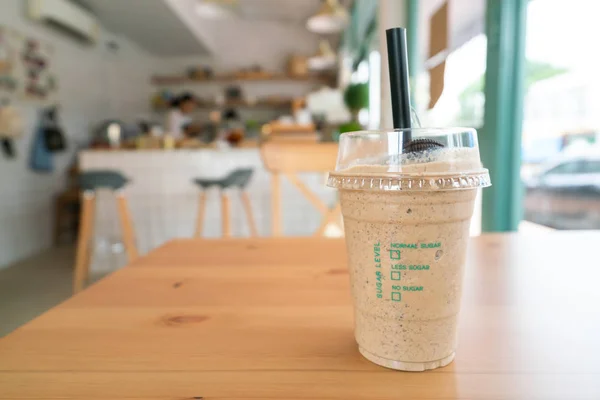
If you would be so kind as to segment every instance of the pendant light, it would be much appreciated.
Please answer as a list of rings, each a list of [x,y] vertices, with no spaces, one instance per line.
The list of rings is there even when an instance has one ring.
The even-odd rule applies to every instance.
[[[317,14],[309,18],[306,25],[308,30],[315,33],[322,34],[332,34],[341,32],[348,24],[349,17],[346,9],[339,4],[338,0],[325,0]]]

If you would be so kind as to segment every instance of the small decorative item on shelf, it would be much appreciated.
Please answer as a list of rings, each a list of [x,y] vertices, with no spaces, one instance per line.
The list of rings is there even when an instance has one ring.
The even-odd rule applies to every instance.
[[[247,137],[258,137],[259,135],[260,128],[260,124],[257,120],[251,119],[247,119],[249,120],[246,120],[245,126]]]
[[[308,58],[304,56],[298,55],[293,55],[288,59],[287,68],[287,72],[290,77],[302,78],[307,77],[309,73],[308,64]]]
[[[162,143],[163,145],[163,149],[167,150],[171,150],[175,148],[175,143],[176,145],[175,139],[172,134],[168,133],[166,133],[163,137]]]
[[[259,103],[257,97],[253,96],[245,96],[245,103],[249,106],[254,106]]]
[[[291,106],[291,100],[287,98],[283,97],[279,95],[270,95],[272,96],[267,96],[263,98],[262,102],[266,105],[276,107],[280,107]]]
[[[196,97],[196,103],[198,107],[210,107],[214,105],[215,103],[215,102],[209,99],[200,97]]]
[[[235,73],[235,78],[242,79],[264,79],[272,77],[273,75],[272,73],[264,71],[259,65],[254,65],[249,68],[243,69]]]
[[[244,133],[243,129],[239,128],[235,128],[235,129],[230,130],[226,137],[226,141],[233,147],[236,147],[244,138]]]
[[[153,95],[151,99],[151,105],[154,110],[163,110],[169,108],[171,102],[174,96],[170,91],[166,90],[161,90]]]
[[[187,75],[189,79],[196,80],[207,80],[211,79],[214,75],[213,69],[209,66],[201,66],[197,67],[195,66],[193,67],[189,67],[187,71]]]
[[[225,100],[228,102],[234,102],[241,101],[243,97],[241,88],[238,86],[230,86],[225,89]]]
[[[222,125],[224,132],[223,136],[221,138],[225,140],[230,146],[236,146],[244,137],[244,126],[242,122],[239,114],[234,108],[226,110],[223,114],[223,123]]]
[[[132,148],[135,148],[139,150],[155,149],[159,149],[163,147],[163,143],[161,138],[148,135],[139,135],[134,139],[132,143],[133,143]]]
[[[306,97],[299,97],[293,99],[291,103],[291,110],[295,120],[297,124],[303,125],[307,125],[313,122],[311,113],[307,106]]]
[[[197,79],[197,77],[199,70],[197,67],[189,67],[187,70],[187,77],[190,79]]]
[[[101,122],[93,131],[93,137],[91,145],[94,148],[101,148],[105,149],[114,148],[119,148],[126,142],[133,140],[141,134],[140,127],[136,124],[130,124],[128,125],[118,120],[109,119]]]
[[[107,133],[108,143],[111,148],[120,148],[122,141],[122,128],[120,124],[115,122],[116,123],[110,123],[107,128]]]
[[[197,138],[196,138],[187,137],[182,139],[177,142],[177,147],[179,148],[192,149],[205,148],[210,147],[203,143]]]

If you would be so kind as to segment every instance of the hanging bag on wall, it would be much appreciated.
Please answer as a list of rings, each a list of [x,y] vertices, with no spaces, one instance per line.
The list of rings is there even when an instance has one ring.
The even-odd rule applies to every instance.
[[[5,156],[9,158],[15,158],[14,139],[22,136],[24,129],[24,123],[20,113],[15,107],[10,106],[0,106],[0,145]]]
[[[48,149],[46,145],[45,130],[46,113],[44,110],[40,117],[39,123],[35,129],[33,140],[31,145],[30,164],[31,169],[37,172],[47,173],[52,172],[54,167],[53,162],[52,154]]]
[[[64,133],[58,122],[58,110],[56,107],[52,107],[44,111],[43,124],[42,126],[45,146],[49,152],[60,152],[66,150],[66,142]]]

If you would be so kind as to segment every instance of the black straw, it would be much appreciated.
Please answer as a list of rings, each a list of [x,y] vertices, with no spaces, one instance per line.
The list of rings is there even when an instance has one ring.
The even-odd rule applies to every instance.
[[[386,30],[390,84],[390,89],[392,102],[393,124],[395,129],[402,129],[411,128],[411,113],[407,48],[406,33],[406,29],[398,27]],[[408,130],[404,132],[404,142],[408,144],[411,140],[411,132]]]

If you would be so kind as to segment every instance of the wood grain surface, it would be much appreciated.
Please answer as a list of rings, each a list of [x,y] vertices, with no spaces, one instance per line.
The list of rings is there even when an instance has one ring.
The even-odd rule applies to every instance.
[[[374,365],[360,356],[353,338],[352,311],[343,240],[308,238],[193,240],[174,241],[85,290],[0,341],[0,399],[370,399],[600,399],[600,266],[597,249],[600,244],[600,233],[582,233],[550,233],[537,236],[489,235],[474,239],[471,246],[460,325],[460,344],[455,362],[444,368],[422,373],[397,372]]]

